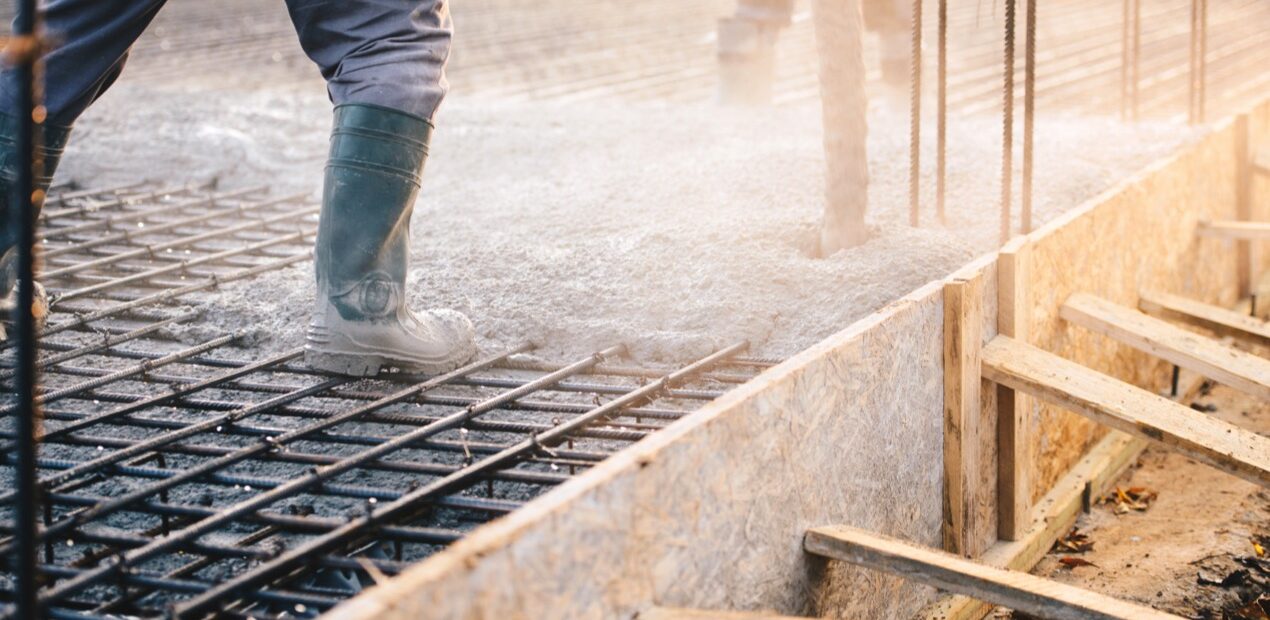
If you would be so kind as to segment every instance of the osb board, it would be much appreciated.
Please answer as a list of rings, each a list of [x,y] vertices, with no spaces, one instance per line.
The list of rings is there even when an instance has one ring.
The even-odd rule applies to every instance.
[[[405,573],[332,611],[332,618],[494,618],[626,618],[651,605],[737,610],[766,609],[788,614],[815,613],[837,618],[900,617],[915,613],[935,592],[896,578],[812,559],[802,549],[803,532],[811,526],[845,523],[937,547],[940,542],[942,471],[942,290],[935,282],[816,346],[500,520],[493,522]]]
[[[1142,387],[1161,390],[1169,379],[1169,365],[1060,320],[1058,310],[1067,297],[1076,292],[1088,292],[1136,308],[1139,291],[1146,288],[1180,294],[1194,299],[1229,306],[1237,296],[1235,255],[1229,244],[1196,237],[1195,228],[1199,219],[1229,219],[1235,216],[1236,168],[1236,141],[1232,123],[1226,124],[1175,156],[1156,165],[1031,235],[1032,281],[1031,344]],[[1039,499],[1104,433],[1087,419],[1034,400],[1033,499]]]
[[[1270,102],[1251,109],[1249,113],[1249,147],[1252,157],[1261,154],[1264,160],[1270,160]],[[1270,174],[1261,174],[1251,171],[1250,176],[1251,186],[1250,191],[1251,219],[1257,221],[1270,221]],[[1253,261],[1252,281],[1256,282],[1260,276],[1270,269],[1270,244],[1263,242],[1250,244]],[[1270,294],[1270,291],[1261,291],[1260,294]]]

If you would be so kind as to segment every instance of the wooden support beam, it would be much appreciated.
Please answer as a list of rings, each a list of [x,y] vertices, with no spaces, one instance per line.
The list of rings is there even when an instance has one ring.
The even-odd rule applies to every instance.
[[[984,377],[1030,394],[1040,399],[1083,415],[1099,423],[1155,442],[1175,451],[1263,486],[1270,488],[1270,439],[1216,419],[1174,402],[1029,345],[999,336],[982,349]]]
[[[1253,162],[1253,167],[1254,171],[1260,174],[1270,176],[1270,150],[1264,149],[1258,152]]]
[[[1144,312],[1155,317],[1184,323],[1204,328],[1223,336],[1228,336],[1265,346],[1270,346],[1270,322],[1242,313],[1175,295],[1152,291],[1144,291],[1140,293],[1139,308]]]
[[[976,540],[976,505],[982,483],[978,474],[980,454],[979,448],[982,376],[980,362],[983,317],[982,300],[982,275],[978,274],[968,279],[956,279],[947,283],[944,288],[944,545],[947,551],[972,557],[982,552],[988,544]]]
[[[806,620],[806,618],[782,615],[769,612],[721,611],[681,608],[655,607],[640,612],[635,616],[636,620]]]
[[[1070,322],[1114,339],[1146,353],[1166,360],[1182,368],[1186,368],[1263,400],[1270,400],[1270,360],[1244,352],[1204,336],[1178,327],[1140,312],[1088,294],[1077,294],[1070,297],[1060,309],[1060,316]]]
[[[897,575],[935,587],[970,596],[1039,617],[1056,620],[1106,619],[1111,620],[1180,620],[1177,616],[1023,572],[992,567],[896,539],[845,526],[830,526],[808,530],[803,547],[810,553],[863,566]]]
[[[997,482],[998,538],[1011,541],[1019,540],[1031,524],[1030,446],[1032,405],[1028,396],[1004,386],[997,386],[997,460],[998,478]],[[1003,248],[998,257],[998,333],[1026,343],[1030,336],[1030,246],[1025,237],[1020,237]]]
[[[1112,430],[1082,457],[1034,506],[1032,521],[1018,541],[998,541],[979,559],[988,565],[1012,570],[1029,571],[1048,553],[1060,536],[1070,531],[1089,499],[1105,496],[1149,443],[1145,440]],[[994,606],[964,595],[946,595],[931,603],[917,615],[917,620],[979,620],[988,614]],[[1178,394],[1170,398],[1176,402],[1187,403],[1199,392],[1204,380],[1197,374],[1184,370],[1180,373]]]
[[[1197,234],[1207,237],[1232,240],[1261,240],[1270,239],[1270,222],[1261,222],[1224,220],[1220,221],[1201,222],[1197,229]]]

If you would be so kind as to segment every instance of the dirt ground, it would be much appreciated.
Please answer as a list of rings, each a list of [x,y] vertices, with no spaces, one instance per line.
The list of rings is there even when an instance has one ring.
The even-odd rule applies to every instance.
[[[1270,597],[1270,547],[1270,492],[1193,460],[1156,448],[1149,448],[1119,486],[1131,499],[1112,497],[1078,519],[1076,530],[1086,538],[1068,537],[1072,547],[1057,548],[1041,562],[1033,573],[1129,601],[1133,601],[1187,618],[1250,620],[1264,617],[1248,605],[1259,597]],[[1270,405],[1223,386],[1216,386],[1194,399],[1192,406],[1228,422],[1263,434],[1270,433]],[[1084,540],[1093,548],[1077,553]],[[1071,567],[1073,560],[1091,564]],[[1132,501],[1133,495],[1146,495],[1141,501]],[[1270,608],[1270,599],[1261,603]]]

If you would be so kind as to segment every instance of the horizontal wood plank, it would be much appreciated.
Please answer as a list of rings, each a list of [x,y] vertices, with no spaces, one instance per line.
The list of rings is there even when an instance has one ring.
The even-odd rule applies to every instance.
[[[1264,175],[1270,175],[1270,150],[1263,150],[1257,154],[1252,163],[1254,171]]]
[[[1042,350],[1006,337],[997,336],[982,351],[984,375],[988,379],[1028,393],[1045,401],[1081,414],[1099,423],[1132,435],[1142,437],[1270,489],[1270,439],[1211,417],[1163,397],[1151,393]]]
[[[1226,220],[1222,221],[1201,222],[1196,232],[1201,236],[1235,240],[1259,240],[1270,239],[1270,222],[1251,222]]]
[[[1270,322],[1242,313],[1176,295],[1152,291],[1143,291],[1140,295],[1139,308],[1144,312],[1156,317],[1185,323],[1201,327],[1222,335],[1241,339],[1265,346],[1270,344]]]
[[[969,596],[1033,615],[1056,620],[1113,619],[1118,620],[1178,620],[1177,616],[1027,573],[988,566],[943,552],[846,526],[830,526],[809,530],[804,541],[805,549],[811,553],[902,576],[922,583]]]
[[[1139,350],[1200,374],[1261,399],[1270,401],[1270,360],[1233,348],[1213,339],[1184,329],[1131,308],[1125,307],[1088,294],[1079,294],[1069,297],[1060,310],[1060,316],[1067,321],[1116,340]]]

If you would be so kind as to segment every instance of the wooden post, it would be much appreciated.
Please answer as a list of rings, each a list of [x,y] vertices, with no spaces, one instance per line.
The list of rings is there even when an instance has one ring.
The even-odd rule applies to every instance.
[[[1017,541],[1029,529],[1031,519],[1030,448],[1032,403],[1029,396],[998,384],[997,389],[998,414],[997,419],[998,463],[998,535],[1002,540]],[[1029,284],[1030,245],[1026,238],[1018,238],[1003,248],[998,258],[998,333],[1022,342],[1029,342],[1031,301]]]
[[[944,495],[944,548],[950,552],[972,557],[979,555],[986,547],[986,543],[975,539],[977,513],[976,504],[982,482],[978,477],[981,404],[982,292],[983,286],[981,273],[966,279],[954,279],[944,286],[944,443],[945,490]]]
[[[1236,144],[1236,192],[1235,219],[1239,221],[1247,221],[1251,219],[1252,202],[1251,198],[1253,155],[1250,142],[1250,128],[1249,117],[1247,113],[1237,116],[1234,127]],[[1249,240],[1244,239],[1236,241],[1237,284],[1240,298],[1251,296],[1253,283],[1251,244]]]

